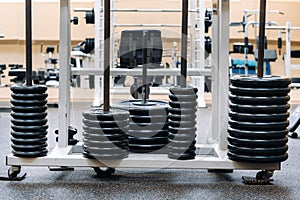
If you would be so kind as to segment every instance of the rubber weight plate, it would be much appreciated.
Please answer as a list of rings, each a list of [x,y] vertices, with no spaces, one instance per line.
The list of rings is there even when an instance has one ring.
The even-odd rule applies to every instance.
[[[263,88],[274,88],[272,87],[280,88],[284,88],[288,87],[291,83],[291,79],[287,77],[275,76],[265,76],[262,78],[255,76],[245,77],[247,76],[234,76],[230,78],[230,83],[235,86],[238,87],[244,87]]]
[[[280,96],[287,96],[290,91],[291,88],[290,87],[282,88],[241,88],[230,85],[229,88],[229,92],[230,90],[231,94],[239,96],[246,96],[261,97]]]
[[[166,137],[133,137],[129,136],[129,144],[139,144],[143,145],[152,144],[167,144],[168,142],[168,138]]]
[[[115,134],[97,134],[93,133],[83,132],[83,137],[89,140],[94,141],[121,141],[127,139],[128,137],[125,133]]]
[[[282,105],[287,104],[290,99],[290,96],[286,95],[288,96],[264,97],[260,97],[242,96],[238,96],[230,94],[229,95],[229,99],[233,104],[252,105]]]
[[[188,102],[195,102],[197,100],[198,96],[196,94],[190,95],[178,95],[170,94],[169,97],[170,100],[173,101]]]
[[[195,120],[187,121],[177,121],[169,120],[169,126],[173,127],[177,127],[184,128],[194,127],[196,126],[196,122]]]
[[[47,117],[47,113],[46,112],[36,113],[21,113],[11,112],[11,117],[13,117],[15,119],[43,119]]]
[[[183,120],[188,121],[195,121],[196,119],[196,114],[194,114],[193,112],[189,114],[171,114],[170,112],[169,116],[169,120],[175,121],[179,121]]]
[[[122,110],[111,110],[108,112],[106,112],[100,109],[94,109],[94,110],[83,112],[83,117],[86,119],[90,120],[105,121],[114,121],[112,120],[119,121],[123,121],[129,118],[129,112]]]
[[[12,142],[17,145],[23,145],[21,144],[28,145],[34,145],[38,144],[36,145],[42,144],[47,142],[47,137],[39,138],[19,138],[11,137],[11,142]]]
[[[16,144],[12,143],[11,145],[12,149],[16,150],[17,151],[29,152],[36,151],[40,151],[44,150],[47,146],[47,144],[46,143],[42,144],[28,145],[20,144]]]
[[[230,152],[227,153],[229,159],[236,161],[246,162],[257,163],[269,163],[282,162],[288,159],[288,154],[287,153],[282,155],[274,156],[253,156],[241,155]]]
[[[17,94],[11,93],[11,97],[16,100],[41,100],[41,101],[46,99],[48,96],[49,95],[45,93],[41,94]]]
[[[289,121],[277,122],[258,122],[260,123],[254,122],[245,122],[229,120],[229,124],[231,128],[243,130],[254,131],[279,131],[284,130],[288,127],[289,123]]]
[[[235,121],[250,122],[280,122],[288,120],[289,114],[288,112],[284,113],[270,114],[251,114],[243,113],[229,112],[229,118]]]
[[[124,127],[120,128],[121,127],[111,128],[107,128],[93,127],[83,126],[83,130],[90,133],[101,134],[109,134],[107,135],[114,134],[122,134],[124,133],[125,135],[128,130],[128,127]]]
[[[153,116],[142,116],[130,115],[130,121],[134,122],[135,123],[167,123],[167,121],[168,117],[166,115],[164,116],[157,115]]]
[[[46,125],[48,120],[46,119],[25,119],[27,120],[23,119],[11,119],[11,123],[14,125],[19,126],[42,126]]]
[[[168,130],[129,130],[128,133],[129,136],[138,137],[167,137],[168,135]]]
[[[229,127],[228,130],[229,135],[237,138],[252,139],[262,139],[266,140],[279,139],[285,138],[289,131],[287,129],[279,131],[250,131],[234,129]]]
[[[173,87],[169,89],[170,93],[176,95],[176,96],[179,95],[195,95],[198,91],[198,89],[196,88],[192,88],[188,87],[184,88],[178,87]]]
[[[112,149],[117,148],[127,149],[128,147],[128,141],[125,140],[121,141],[95,141],[89,140],[85,138],[83,140],[84,145],[88,147],[93,147],[102,148],[100,149],[104,148],[108,148]]]
[[[173,127],[169,127],[169,132],[173,133],[174,134],[195,134],[197,130],[197,129],[196,127],[184,128]]]
[[[47,100],[15,100],[13,99],[10,101],[13,106],[26,106],[24,107],[31,106],[45,106],[47,104]]]
[[[193,153],[180,153],[172,152],[168,152],[168,158],[172,159],[181,160],[190,160],[195,158],[196,154],[195,152]]]
[[[259,156],[276,156],[283,155],[287,152],[288,148],[288,146],[287,145],[280,147],[259,148],[241,147],[233,146],[235,145],[228,144],[228,151],[238,155]]]
[[[20,126],[12,125],[11,127],[13,131],[20,132],[39,132],[46,131],[48,129],[48,125],[38,126]]]
[[[37,157],[42,157],[47,155],[48,151],[47,149],[43,149],[45,150],[36,151],[28,152],[24,152],[20,151],[12,150],[12,154],[15,156],[20,157],[32,158]]]
[[[47,108],[47,106],[27,106],[29,107],[21,106],[12,106],[11,109],[13,112],[20,113],[37,113],[46,112]]]
[[[11,137],[12,136],[16,138],[26,139],[27,138],[43,138],[49,133],[46,131],[30,132],[18,132],[12,131],[11,133]]]
[[[269,114],[284,113],[288,112],[289,108],[290,110],[290,106],[289,104],[281,105],[262,105],[264,106],[258,105],[239,105],[230,103],[229,106],[229,107],[232,112],[240,113],[257,114]]]
[[[31,86],[18,84],[16,85],[11,86],[11,88],[10,88],[13,93],[20,94],[36,94],[34,93],[40,94],[45,93],[47,91],[47,87],[43,85],[33,85]]]
[[[286,137],[279,139],[269,139],[265,140],[259,139],[247,139],[237,138],[229,135],[228,138],[228,142],[232,145],[236,146],[237,147],[252,147],[256,148],[263,147],[267,148],[272,147],[280,147],[285,146],[288,141],[288,138]]]
[[[175,134],[170,132],[168,136],[171,141],[173,140],[184,141],[191,141],[195,139],[196,138],[196,134]]]
[[[174,108],[170,107],[169,109],[169,113],[173,115],[191,115],[196,113],[197,109],[193,108]]]
[[[175,108],[190,108],[196,110],[197,110],[197,101],[189,102],[185,102],[173,101],[169,101],[169,103],[170,107]]]
[[[139,153],[148,153],[159,150],[165,147],[167,145],[165,144],[149,144],[145,145],[141,144],[133,144],[129,143],[129,150],[130,152]]]
[[[126,119],[122,121],[102,121],[92,120],[84,119],[82,120],[84,125],[88,127],[92,127],[107,128],[112,128],[125,127],[129,125],[129,121],[130,120]]]

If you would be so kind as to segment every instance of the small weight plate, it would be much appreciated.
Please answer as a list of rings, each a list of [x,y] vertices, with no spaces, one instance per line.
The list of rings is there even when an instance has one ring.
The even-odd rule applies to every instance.
[[[185,128],[194,127],[196,126],[196,122],[195,120],[191,121],[177,121],[169,120],[169,126],[174,127],[178,127]]]
[[[166,146],[166,144],[151,144],[147,145],[137,144],[129,144],[129,151],[135,153],[149,153],[151,152],[160,150]]]
[[[229,115],[230,119],[237,121],[252,122],[280,122],[285,121],[287,120],[289,116],[289,112],[284,113],[272,114],[251,114],[243,113],[229,112]]]
[[[229,88],[229,92],[230,90],[231,94],[239,96],[246,96],[261,97],[280,96],[287,96],[291,89],[290,87],[282,88],[243,88],[237,87],[230,85]]]
[[[19,113],[38,113],[45,112],[47,110],[47,106],[27,106],[29,107],[21,106],[11,106],[11,110],[14,112]]]
[[[160,116],[159,115],[153,116],[141,116],[131,115],[130,118],[131,121],[135,123],[166,123],[168,118],[168,115]]]
[[[279,139],[269,139],[265,140],[261,139],[249,139],[237,138],[229,135],[228,138],[228,142],[233,145],[239,147],[252,147],[256,148],[263,147],[267,148],[270,147],[280,147],[285,146],[288,141],[288,138],[286,137]]]
[[[107,135],[114,134],[120,134],[120,133],[122,134],[127,132],[128,131],[128,127],[124,127],[120,128],[120,127],[111,128],[107,128],[93,127],[83,126],[83,130],[90,133],[103,134],[109,134]]]
[[[47,87],[43,85],[34,85],[30,86],[26,85],[17,84],[12,86],[10,87],[12,88],[10,88],[13,93],[26,94],[36,94],[34,93],[40,94],[45,93],[47,91]]]
[[[195,159],[196,153],[180,153],[168,152],[168,158],[178,160],[190,160]]]
[[[197,93],[198,91],[198,89],[196,88],[186,87],[184,88],[180,87],[173,87],[169,89],[169,90],[171,94],[180,95],[193,95]]]
[[[197,109],[193,108],[169,108],[169,113],[173,115],[192,115],[196,113],[197,111]]]
[[[290,95],[284,96],[264,97],[260,97],[244,96],[238,96],[230,94],[229,95],[229,99],[233,104],[252,105],[282,105],[287,104],[290,99]]]
[[[185,102],[169,101],[169,103],[170,107],[175,108],[190,108],[196,110],[197,110],[197,103],[196,101],[190,102]]]
[[[179,141],[181,140],[186,141],[186,140],[190,141],[195,139],[196,138],[196,134],[181,134],[183,133],[179,134],[174,134],[170,132],[169,133],[169,139],[172,140],[179,140]]]
[[[43,119],[47,117],[47,113],[46,112],[36,113],[23,113],[11,112],[11,116],[15,119]]]
[[[169,98],[172,101],[187,102],[195,102],[197,100],[198,96],[196,94],[190,95],[177,95],[171,94],[170,93]]]
[[[169,145],[168,148],[169,152],[176,153],[194,153],[196,151],[196,147],[194,146],[184,147],[180,147]]]
[[[21,119],[11,119],[11,123],[14,125],[19,126],[43,126],[47,124],[48,120],[46,119],[25,119],[27,120]]]
[[[258,156],[274,156],[283,155],[287,152],[288,148],[288,146],[287,145],[280,147],[257,148],[243,147],[239,147],[229,144],[228,145],[228,151],[238,155]]]
[[[114,153],[110,154],[102,154],[90,153],[89,151],[83,150],[83,155],[85,158],[101,160],[120,160],[128,157],[128,152],[125,151],[125,152],[113,154]]]
[[[124,141],[95,141],[89,140],[85,138],[83,140],[84,145],[88,147],[105,148],[113,148],[111,149],[118,148],[123,147],[123,148],[128,146],[128,145],[127,141],[123,140]]]
[[[94,120],[84,119],[82,120],[84,125],[90,127],[94,127],[98,128],[96,127],[103,128],[112,128],[125,127],[129,125],[129,120],[117,121],[100,121]]]
[[[12,131],[11,133],[11,137],[12,136],[16,138],[23,138],[21,139],[25,138],[23,139],[28,138],[41,138],[45,137],[48,133],[47,131],[35,132],[18,132]]]
[[[247,76],[234,76],[230,78],[230,83],[235,86],[238,87],[245,87],[262,88],[266,87],[267,88],[274,88],[272,87],[284,88],[288,87],[291,83],[291,79],[287,77],[276,76],[272,75],[273,76],[265,76],[262,78],[255,76],[245,77]]]
[[[169,120],[175,121],[179,121],[183,120],[188,121],[195,121],[196,119],[196,113],[195,115],[193,111],[192,113],[188,114],[171,114],[170,112],[169,116]]]
[[[129,130],[128,133],[129,136],[138,137],[167,137],[168,135],[168,130]]]
[[[20,132],[42,132],[47,130],[48,129],[48,125],[38,126],[20,126],[12,125],[11,127],[13,131]]]
[[[47,155],[48,151],[47,149],[43,149],[45,150],[36,151],[28,152],[24,152],[20,151],[12,150],[12,154],[15,156],[20,157],[27,158],[42,157]]]
[[[120,141],[126,139],[128,137],[125,133],[115,134],[98,134],[86,132],[83,132],[83,137],[90,140],[101,141]]]
[[[33,145],[29,145],[21,144],[23,145],[17,144],[12,143],[11,145],[12,149],[16,150],[17,151],[29,152],[34,151],[41,151],[47,147],[47,143]]]
[[[255,114],[272,114],[281,113],[285,113],[289,110],[290,106],[289,104],[281,105],[262,105],[257,106],[253,105],[243,105],[231,104],[230,102],[229,107],[232,112],[242,113]]]
[[[148,145],[157,144],[167,144],[168,142],[168,138],[166,137],[135,137],[129,136],[129,144],[135,144],[146,145],[150,144]]]
[[[105,155],[106,154],[121,154],[126,152],[126,150],[122,149],[121,149],[118,147],[117,146],[113,147],[106,148],[102,147],[91,146],[83,145],[83,149],[86,151],[90,152],[90,153],[99,155],[101,154]]]
[[[175,139],[170,141],[170,146],[177,147],[181,147],[188,148],[194,146],[196,143],[195,139],[189,138],[191,139],[185,140],[179,140]]]
[[[279,131],[250,131],[235,129],[229,127],[228,130],[229,135],[230,135],[237,138],[252,139],[266,139],[264,140],[273,139],[280,139],[285,138],[289,131],[287,129]]]
[[[13,106],[23,106],[25,107],[30,106],[28,107],[37,106],[45,106],[47,104],[47,100],[17,100],[13,99],[10,101]]]
[[[19,94],[11,93],[11,97],[16,100],[39,100],[43,101],[43,100],[47,99],[48,95],[47,93],[39,94]]]
[[[255,163],[271,163],[282,162],[288,159],[288,154],[287,153],[282,155],[274,156],[253,156],[241,155],[230,152],[227,153],[229,159],[236,161],[246,162]]]
[[[33,145],[45,143],[47,142],[47,137],[39,138],[19,138],[11,137],[11,142],[18,145]]]
[[[184,128],[173,127],[169,127],[169,132],[173,133],[174,134],[195,134],[197,130],[197,129],[196,127]]]
[[[115,107],[119,109],[125,110],[129,110],[130,114],[133,115],[143,115],[147,116],[152,115],[156,115],[157,112],[159,116],[160,115],[166,111],[167,111],[168,105],[168,103],[163,101],[153,100],[148,99],[146,104],[142,104],[142,100],[140,99],[136,99],[134,100],[129,100],[120,102],[118,105],[114,106]]]
[[[127,121],[125,120],[129,118],[129,112],[123,110],[119,110],[115,109],[116,110],[111,110],[108,112],[104,111],[101,109],[94,109],[89,111],[83,112],[83,116],[84,118],[89,120],[104,121]]]
[[[231,128],[242,130],[253,131],[279,131],[284,130],[288,127],[289,123],[289,121],[277,122],[258,122],[260,123],[252,122],[245,122],[229,120],[229,124]]]

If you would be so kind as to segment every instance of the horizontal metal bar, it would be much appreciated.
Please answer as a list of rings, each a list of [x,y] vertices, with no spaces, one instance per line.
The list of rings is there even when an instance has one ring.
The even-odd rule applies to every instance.
[[[82,12],[91,11],[94,9],[90,8],[74,8],[73,11],[76,12]]]
[[[170,69],[158,68],[156,69],[148,69],[148,75],[150,76],[161,75],[180,76],[180,68],[172,68]],[[135,75],[142,75],[142,69],[137,68],[131,69],[116,68],[112,68],[110,72],[111,76],[124,75],[132,76]],[[72,68],[72,73],[75,75],[103,75],[103,70],[99,69],[91,68],[83,68],[79,69],[75,68]],[[211,76],[211,69],[206,69],[188,68],[187,75],[190,76]]]
[[[267,26],[264,28],[271,30],[286,30],[287,28],[286,26]],[[291,27],[289,28],[288,29],[291,30],[300,30],[300,27]]]
[[[177,24],[114,24],[115,27],[181,27],[181,25]]]
[[[110,11],[115,12],[166,12],[175,13],[173,12],[177,13],[181,13],[182,10],[180,9],[113,9]],[[200,9],[190,9],[189,12],[200,12]]]

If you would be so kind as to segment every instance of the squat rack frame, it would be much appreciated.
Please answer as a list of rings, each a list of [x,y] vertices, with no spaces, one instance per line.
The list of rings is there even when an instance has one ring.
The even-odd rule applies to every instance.
[[[186,161],[169,159],[166,154],[146,154],[140,155],[136,154],[132,154],[126,159],[115,161],[100,162],[96,160],[84,158],[80,152],[81,144],[74,146],[68,146],[68,126],[70,123],[70,79],[71,75],[70,60],[70,0],[60,0],[60,77],[59,100],[59,131],[60,135],[57,146],[46,157],[32,158],[22,158],[14,156],[11,154],[6,157],[6,165],[11,166],[10,170],[16,172],[20,172],[21,166],[48,167],[58,167],[62,169],[77,167],[98,167],[127,168],[156,168],[199,169],[226,169],[231,170],[235,169],[244,170],[279,170],[282,163],[256,163],[238,162],[232,161],[227,158],[227,121],[228,77],[228,73],[229,55],[229,0],[213,0],[213,56],[214,64],[212,68],[213,99],[212,110],[212,120],[215,124],[212,128],[208,144],[197,145],[197,155],[195,159]]]

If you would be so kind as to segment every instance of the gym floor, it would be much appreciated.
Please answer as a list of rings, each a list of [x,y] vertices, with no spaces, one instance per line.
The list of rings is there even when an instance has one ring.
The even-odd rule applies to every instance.
[[[243,185],[241,176],[256,176],[257,170],[251,171],[237,170],[232,173],[209,173],[205,170],[159,169],[161,170],[133,169],[117,169],[116,173],[110,178],[99,178],[91,168],[75,168],[75,171],[61,172],[54,172],[45,167],[23,167],[21,173],[27,173],[27,177],[22,182],[16,182],[0,181],[0,199],[156,199],[254,199],[299,199],[300,193],[300,181],[299,183],[300,172],[299,168],[300,164],[299,154],[300,150],[300,139],[289,139],[289,159],[282,163],[282,169],[279,171],[275,171],[273,185]],[[7,176],[7,172],[8,168],[5,164],[5,157],[11,152],[10,143],[10,112],[0,112],[0,176]],[[58,125],[57,115],[58,109],[49,107],[48,111],[49,129],[48,139],[49,151],[56,145],[54,131]],[[198,110],[198,116],[202,116],[198,128],[198,134],[204,136],[208,132],[211,121],[209,117],[212,108],[209,105],[208,108]],[[72,105],[72,125],[77,128],[81,134],[81,112],[89,108],[89,104],[81,104],[77,103]],[[291,111],[296,107],[293,104]]]

